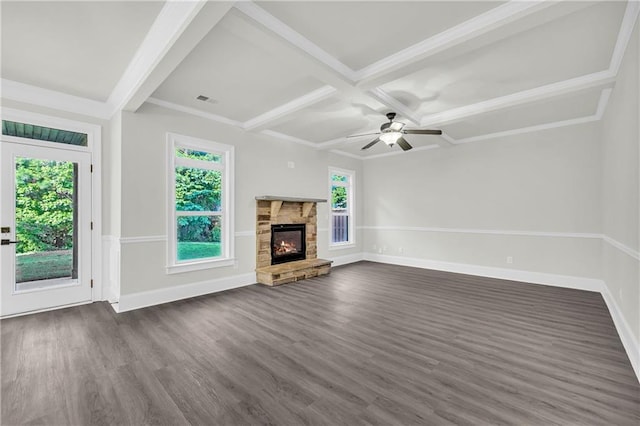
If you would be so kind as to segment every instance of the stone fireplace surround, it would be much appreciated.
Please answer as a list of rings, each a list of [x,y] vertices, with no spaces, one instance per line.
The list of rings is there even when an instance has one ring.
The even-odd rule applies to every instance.
[[[276,196],[256,196],[256,277],[258,283],[273,286],[317,276],[329,274],[332,261],[317,258],[317,203],[326,201],[325,199],[299,198]],[[281,224],[306,224],[306,259],[273,265],[271,263],[271,226]]]

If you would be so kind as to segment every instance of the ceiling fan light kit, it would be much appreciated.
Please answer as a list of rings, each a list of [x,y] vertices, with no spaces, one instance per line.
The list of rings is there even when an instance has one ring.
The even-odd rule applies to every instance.
[[[381,140],[387,144],[387,145],[392,146],[402,137],[402,133],[396,131],[392,131],[390,132],[382,133],[379,138]]]
[[[402,136],[406,134],[442,135],[442,130],[418,129],[404,129],[405,124],[400,122],[394,121],[397,113],[390,112],[385,115],[390,122],[382,124],[379,132],[347,136],[350,137],[355,137],[376,134],[380,136],[368,144],[361,148],[362,151],[370,148],[378,142],[382,141],[390,147],[393,147],[396,143],[402,150],[406,151],[413,148]]]

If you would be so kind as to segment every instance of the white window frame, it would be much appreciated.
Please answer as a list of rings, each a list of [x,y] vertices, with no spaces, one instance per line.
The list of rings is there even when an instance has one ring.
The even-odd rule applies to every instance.
[[[329,167],[328,185],[329,195],[328,199],[329,203],[329,250],[352,248],[356,246],[355,233],[356,226],[355,213],[355,192],[356,172],[352,170],[343,169],[335,167]],[[349,216],[348,241],[335,243],[332,241],[333,229],[333,216]],[[347,213],[343,214],[334,214],[332,207],[332,186],[343,186],[347,188]],[[333,182],[332,178],[332,174],[336,174],[348,176],[348,183],[338,182]]]
[[[91,156],[91,164],[93,168],[91,175],[91,214],[93,225],[91,243],[91,275],[94,282],[92,290],[92,301],[98,301],[107,300],[109,296],[108,284],[103,285],[102,266],[102,243],[101,239],[102,233],[102,163],[101,159],[102,147],[102,129],[100,125],[17,109],[1,107],[1,119],[6,120],[71,131],[87,134],[87,146],[78,146],[3,135],[0,135],[3,140],[28,145],[45,147],[73,151],[89,152]]]
[[[167,274],[179,273],[234,265],[235,260],[234,247],[235,232],[234,227],[234,146],[173,133],[167,133],[168,161],[167,186],[168,190],[167,207],[168,211],[167,218]],[[206,258],[183,261],[177,261],[177,218],[175,196],[175,168],[179,165],[222,171],[222,184],[221,211],[214,214],[221,216],[222,238],[221,256],[213,258]],[[222,163],[217,163],[182,158],[175,156],[176,148],[184,148],[213,153],[222,157]],[[187,214],[202,215],[203,212],[190,212]],[[207,216],[212,214],[206,211]]]

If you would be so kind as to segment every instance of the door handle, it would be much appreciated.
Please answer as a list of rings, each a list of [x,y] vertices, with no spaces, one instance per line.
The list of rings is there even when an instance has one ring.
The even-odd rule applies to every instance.
[[[8,239],[3,239],[1,240],[0,241],[0,245],[4,245],[15,244],[19,243],[19,241],[11,241]]]

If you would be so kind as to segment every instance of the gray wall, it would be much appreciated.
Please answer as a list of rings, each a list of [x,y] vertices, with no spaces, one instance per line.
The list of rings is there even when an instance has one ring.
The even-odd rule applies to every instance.
[[[206,270],[167,275],[165,271],[166,263],[166,241],[156,237],[166,237],[167,167],[166,132],[172,132],[228,144],[235,146],[235,232],[251,233],[255,231],[255,195],[274,195],[328,198],[328,166],[335,166],[356,171],[358,204],[362,206],[362,165],[360,161],[269,137],[245,132],[240,129],[152,105],[146,103],[137,113],[122,113],[122,140],[121,247],[120,290],[122,295],[164,288],[254,272],[255,265],[255,235],[235,236],[237,265]],[[361,243],[349,250],[328,251],[328,207],[326,203],[318,206],[318,257],[328,258],[362,252]],[[295,169],[287,168],[288,161],[295,162]],[[142,241],[131,241],[132,237],[139,237]],[[362,237],[356,234],[356,241],[361,241]],[[144,241],[149,237],[155,241]]]
[[[604,235],[631,249],[637,254],[640,249],[640,208],[639,147],[640,143],[639,76],[639,30],[636,22],[636,27],[628,47],[603,121],[602,134],[603,143],[601,152],[603,173],[602,197],[603,231]],[[640,341],[640,285],[639,260],[606,242],[603,245],[603,276],[611,294],[620,308],[637,341]]]
[[[601,221],[599,124],[593,124],[560,128],[447,148],[365,161],[365,252],[447,262],[594,278],[600,278],[600,239],[560,236],[553,233],[586,234],[599,234]],[[513,257],[513,264],[506,263],[507,256]]]

